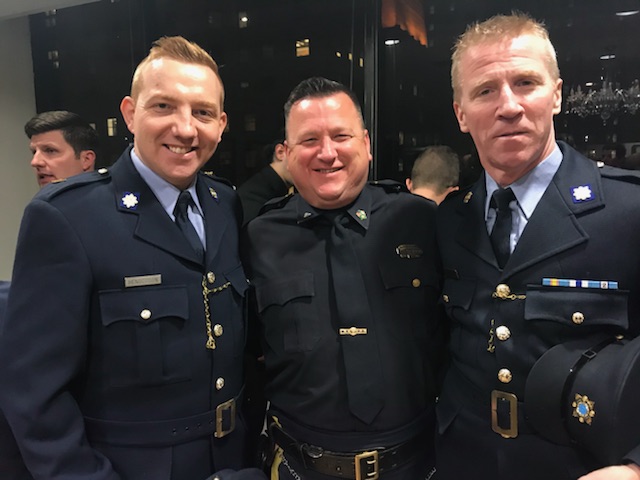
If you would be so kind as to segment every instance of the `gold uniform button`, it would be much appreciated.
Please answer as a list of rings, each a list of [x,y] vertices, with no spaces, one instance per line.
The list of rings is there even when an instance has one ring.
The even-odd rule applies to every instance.
[[[449,303],[449,296],[445,294],[443,294],[442,298],[445,303]]]
[[[148,309],[144,309],[140,312],[140,316],[143,320],[147,320],[151,318],[151,311]]]
[[[505,368],[501,369],[500,369],[498,373],[498,377],[499,381],[506,384],[506,383],[510,383],[512,379],[512,374],[510,370]]]
[[[508,327],[504,326],[498,326],[495,331],[497,338],[502,341],[505,341],[509,339],[511,335],[510,329]]]
[[[420,279],[415,278],[415,279],[412,280],[412,286],[418,288],[416,287],[420,287],[421,283]]]
[[[215,336],[218,337],[222,336],[223,332],[223,326],[219,324],[215,324],[217,325],[214,325],[213,330]]]
[[[207,276],[207,281],[211,284],[213,284],[215,282],[216,278],[215,274],[212,272],[208,272],[206,276]]]
[[[498,298],[503,299],[507,298],[511,293],[510,287],[506,284],[500,284],[496,287],[495,294]]]
[[[577,325],[579,325],[583,323],[584,321],[584,314],[580,312],[574,312],[572,315],[572,322]]]
[[[215,385],[217,390],[221,390],[224,386],[225,382],[224,378],[221,377],[217,379]]]

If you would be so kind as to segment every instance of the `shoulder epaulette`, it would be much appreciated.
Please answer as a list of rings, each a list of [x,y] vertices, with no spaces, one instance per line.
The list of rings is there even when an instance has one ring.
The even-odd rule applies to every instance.
[[[382,187],[386,192],[391,193],[405,192],[408,193],[408,190],[405,185],[399,182],[391,180],[375,180],[368,183],[373,186]]]
[[[640,171],[634,170],[630,170],[619,168],[612,167],[605,165],[599,165],[603,162],[598,162],[598,167],[602,177],[631,183],[640,184]]]
[[[110,174],[108,168],[101,168],[95,171],[88,172],[73,176],[66,179],[62,179],[51,183],[43,188],[35,195],[34,199],[47,200],[51,199],[66,191],[71,190],[86,185],[110,179]]]
[[[263,205],[259,211],[258,216],[263,214],[268,211],[281,208],[285,206],[288,202],[294,195],[294,193],[289,193],[283,197],[279,197],[272,199],[268,201]]]
[[[236,188],[234,184],[226,178],[215,175],[213,171],[202,171],[203,174],[212,179],[216,181],[224,184],[230,187],[235,190]]]

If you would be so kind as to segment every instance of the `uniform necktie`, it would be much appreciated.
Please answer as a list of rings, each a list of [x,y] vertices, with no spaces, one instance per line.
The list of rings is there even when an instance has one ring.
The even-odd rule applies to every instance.
[[[510,238],[512,227],[512,212],[509,205],[515,198],[513,191],[509,188],[504,189],[500,188],[493,193],[490,203],[490,207],[496,209],[496,219],[490,235],[491,243],[499,266],[502,270],[507,262],[510,255]]]
[[[346,226],[351,221],[347,213],[340,213],[336,216],[332,216],[332,225],[329,248],[331,275],[334,288],[340,335],[346,374],[348,400],[351,413],[367,424],[371,423],[383,407],[381,372],[381,364],[375,330],[371,320],[372,316],[362,273],[355,250],[352,244],[350,232]]]
[[[204,262],[204,249],[201,241],[195,229],[188,216],[188,206],[195,205],[191,194],[185,190],[180,192],[176,205],[174,209],[175,222],[197,254],[200,262]]]

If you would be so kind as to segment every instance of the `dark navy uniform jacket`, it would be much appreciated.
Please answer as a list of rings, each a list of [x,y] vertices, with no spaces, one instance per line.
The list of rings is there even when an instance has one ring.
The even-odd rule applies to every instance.
[[[0,410],[0,478],[3,480],[29,480],[32,478],[25,467],[11,430]],[[0,329],[6,315],[6,311],[10,282],[6,281],[0,281]]]
[[[255,291],[263,337],[267,382],[266,393],[272,408],[311,428],[339,434],[347,432],[383,432],[403,427],[433,407],[436,390],[436,368],[442,346],[438,333],[437,299],[441,280],[436,264],[434,220],[435,204],[423,198],[404,193],[396,183],[392,186],[366,185],[356,202],[346,210],[351,217],[351,237],[362,271],[367,297],[359,298],[346,291],[338,293],[352,297],[352,302],[369,302],[372,316],[370,325],[376,332],[383,371],[363,371],[362,375],[374,376],[383,386],[384,406],[373,422],[367,425],[351,414],[348,404],[345,371],[338,332],[340,324],[333,297],[326,250],[331,224],[322,217],[322,211],[314,209],[298,194],[287,197],[249,223],[243,248],[246,268]],[[415,247],[421,252],[410,258],[402,258],[397,249],[402,245]],[[337,450],[337,445],[323,445]],[[367,435],[373,442],[376,435]]]
[[[231,187],[199,173],[196,187],[204,215],[207,244],[205,265],[199,264],[192,248],[133,166],[127,150],[110,170],[102,169],[43,189],[26,208],[19,236],[8,315],[0,336],[0,405],[12,427],[26,464],[37,479],[204,479],[219,469],[240,468],[244,426],[238,417],[235,431],[215,439],[216,407],[237,397],[242,391],[242,357],[245,334],[243,307],[247,283],[238,255],[239,200]],[[208,350],[203,286],[216,292],[207,294],[216,348]],[[220,409],[220,433],[230,430],[230,403]]]
[[[529,430],[526,420],[526,407],[525,388],[528,373],[538,358],[552,346],[597,332],[640,334],[640,179],[637,174],[609,167],[600,167],[559,141],[563,157],[562,163],[533,213],[503,271],[499,270],[490,242],[484,218],[485,194],[484,178],[440,205],[438,212],[438,237],[445,277],[442,299],[450,320],[452,362],[437,409],[441,439],[445,448],[439,460],[447,465],[445,480],[464,478],[470,471],[491,473],[486,478],[517,480],[573,479],[599,466],[589,456],[573,448],[556,447]],[[515,394],[522,410],[518,415],[520,434],[515,438],[505,439],[492,431],[490,398],[493,390]],[[543,278],[609,281],[618,282],[618,289],[543,286]],[[629,460],[640,461],[640,448],[629,454]],[[440,464],[438,474],[446,471]]]

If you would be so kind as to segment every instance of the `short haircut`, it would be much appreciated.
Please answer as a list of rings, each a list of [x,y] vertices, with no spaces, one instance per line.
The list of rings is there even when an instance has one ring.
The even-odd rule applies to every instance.
[[[411,173],[411,179],[412,183],[415,188],[426,187],[431,187],[439,195],[444,193],[448,187],[458,186],[460,169],[460,163],[459,158],[455,151],[447,146],[430,146],[423,150],[414,163]]]
[[[331,96],[340,93],[345,93],[352,101],[360,117],[362,123],[362,127],[365,128],[362,110],[358,98],[351,90],[341,83],[321,77],[311,77],[299,83],[291,92],[284,106],[285,125],[287,122],[293,105],[306,98],[318,98]]]
[[[79,157],[82,151],[89,150],[97,151],[99,144],[99,138],[97,133],[93,127],[81,117],[73,112],[65,111],[49,111],[38,114],[29,120],[25,125],[24,130],[30,140],[34,135],[46,133],[52,131],[61,130],[64,139],[73,149],[76,157]]]
[[[213,71],[220,83],[222,95],[221,102],[221,107],[223,107],[224,101],[224,86],[219,71],[218,65],[209,54],[201,47],[195,43],[187,40],[181,36],[173,36],[169,37],[162,37],[158,40],[154,41],[148,55],[138,64],[133,76],[131,88],[131,96],[135,101],[142,87],[142,72],[146,66],[156,59],[166,58],[185,63],[200,65],[210,68]]]
[[[554,80],[560,79],[560,75],[556,52],[550,40],[548,32],[543,23],[537,21],[525,13],[515,11],[508,15],[496,15],[482,22],[477,22],[468,26],[466,30],[457,40],[453,48],[451,72],[451,81],[454,94],[454,98],[458,98],[460,85],[459,70],[460,61],[464,53],[470,48],[483,43],[498,42],[505,39],[512,39],[522,35],[532,35],[541,39],[547,44],[547,52],[544,59],[550,74]]]

